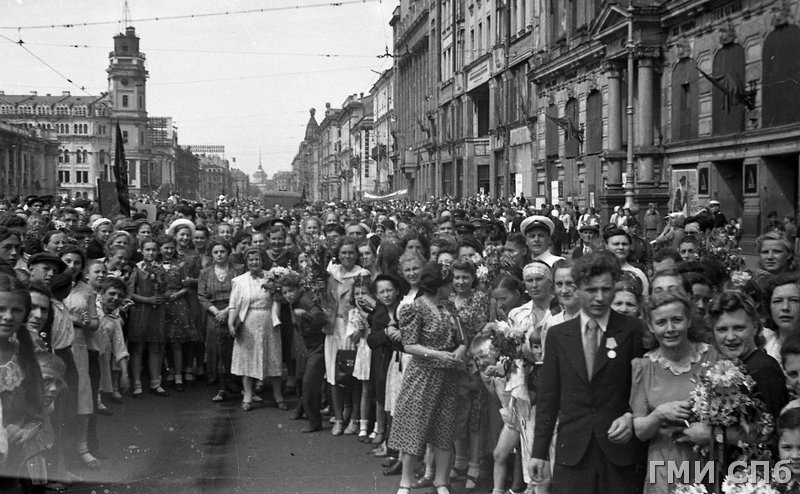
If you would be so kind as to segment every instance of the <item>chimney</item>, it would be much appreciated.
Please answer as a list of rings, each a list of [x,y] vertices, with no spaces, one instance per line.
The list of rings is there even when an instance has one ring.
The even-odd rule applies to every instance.
[[[62,96],[70,96],[70,91],[62,91]]]

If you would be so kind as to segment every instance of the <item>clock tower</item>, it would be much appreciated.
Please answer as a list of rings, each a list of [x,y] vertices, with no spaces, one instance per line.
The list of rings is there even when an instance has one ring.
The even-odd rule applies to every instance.
[[[146,191],[159,186],[155,183],[150,156],[150,145],[147,141],[147,133],[148,121],[146,107],[146,82],[148,75],[145,65],[145,55],[139,51],[139,39],[136,35],[134,26],[127,26],[124,33],[114,36],[114,50],[109,53],[109,67],[107,68],[112,127],[119,123],[122,134],[128,169],[130,190],[134,192]],[[116,131],[112,128],[112,133],[116,142]]]

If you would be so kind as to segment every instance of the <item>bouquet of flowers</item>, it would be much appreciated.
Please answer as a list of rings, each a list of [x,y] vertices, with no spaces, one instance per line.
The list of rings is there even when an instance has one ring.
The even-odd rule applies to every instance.
[[[280,293],[280,286],[278,282],[283,276],[293,272],[291,269],[279,266],[276,266],[265,272],[266,282],[261,286],[274,296]]]
[[[743,469],[726,476],[722,484],[722,493],[727,494],[780,494],[780,491],[771,486],[769,482],[758,477],[750,477],[748,469]]]
[[[752,396],[755,380],[746,373],[741,365],[729,360],[720,360],[715,365],[703,364],[703,371],[691,394],[693,404],[692,411],[696,421],[716,427],[737,427],[740,434],[739,446],[744,459],[761,459],[769,457],[768,449],[764,443],[774,431],[774,420],[762,402]]]
[[[481,282],[491,286],[495,278],[500,274],[502,269],[507,269],[510,265],[504,255],[504,250],[501,246],[489,245],[484,249],[482,258],[480,264],[476,263],[479,268],[478,278]]]
[[[709,233],[705,240],[705,243],[699,248],[699,252],[702,259],[715,265],[729,273],[740,271],[745,264],[742,255],[742,250],[734,236],[727,233],[721,228]]]
[[[329,253],[324,236],[319,237],[307,235],[302,242],[302,251],[298,258],[298,262],[302,279],[302,286],[316,297],[325,289],[325,281],[328,275],[327,271],[327,267],[329,260]]]
[[[524,358],[523,351],[523,347],[525,335],[523,331],[515,329],[505,322],[490,322],[485,325],[482,332],[490,338],[493,346],[499,353],[498,363],[494,370],[494,374],[500,376],[509,375]]]

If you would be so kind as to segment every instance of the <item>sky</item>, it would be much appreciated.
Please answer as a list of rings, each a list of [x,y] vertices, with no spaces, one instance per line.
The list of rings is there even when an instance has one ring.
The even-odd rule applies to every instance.
[[[172,116],[181,145],[202,144],[225,145],[226,159],[236,158],[232,166],[251,174],[258,168],[259,156],[268,175],[291,168],[291,161],[304,136],[310,108],[315,108],[318,123],[324,118],[325,102],[339,109],[349,94],[368,93],[382,71],[391,68],[392,58],[377,58],[392,46],[392,29],[388,24],[398,0],[312,0],[128,0],[129,23],[140,39],[140,51],[146,54],[148,116]],[[113,48],[113,36],[123,31],[123,0],[0,0],[3,14],[0,18],[0,59],[5,62],[0,74],[0,89],[7,94],[58,94],[69,90],[73,95],[86,94],[97,95],[108,90],[107,74],[108,54]],[[230,14],[165,20],[165,17],[226,13]],[[265,12],[234,13],[253,9],[271,9]]]

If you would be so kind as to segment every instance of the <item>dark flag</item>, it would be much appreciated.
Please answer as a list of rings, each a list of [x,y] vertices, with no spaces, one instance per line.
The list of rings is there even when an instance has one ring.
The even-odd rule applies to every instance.
[[[565,135],[567,140],[572,139],[576,139],[579,143],[583,143],[583,138],[581,130],[575,126],[571,119],[566,118],[555,117],[545,113],[545,116],[556,124],[560,128],[565,131]]]
[[[128,169],[127,162],[125,157],[122,132],[117,121],[116,128],[116,135],[115,156],[114,171],[120,208],[120,214],[130,218],[131,214],[128,184]]]

